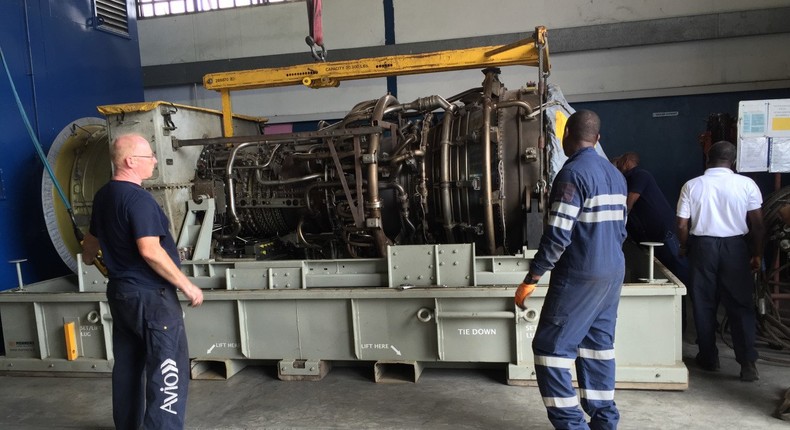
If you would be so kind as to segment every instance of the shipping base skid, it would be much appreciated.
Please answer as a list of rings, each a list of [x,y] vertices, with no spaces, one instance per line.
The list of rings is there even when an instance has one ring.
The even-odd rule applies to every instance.
[[[526,312],[513,306],[514,287],[525,277],[531,255],[475,257],[473,245],[391,246],[385,259],[220,262],[214,261],[186,261],[182,268],[204,291],[204,305],[195,309],[183,305],[194,379],[228,378],[249,364],[276,363],[281,380],[314,380],[322,378],[333,363],[373,364],[375,382],[417,381],[424,366],[506,367],[508,384],[535,385],[535,372],[531,344],[547,288],[541,284],[529,300]],[[111,371],[113,360],[111,342],[112,320],[105,298],[106,280],[91,266],[84,266],[79,259],[79,276],[58,278],[0,294],[0,310],[6,355],[0,358],[0,368],[7,372],[49,372],[98,373]],[[644,251],[634,247],[627,249],[627,280],[644,278],[653,273],[668,279],[624,284],[616,332],[617,388],[684,390],[688,385],[688,372],[682,361],[680,319],[684,287],[656,261],[651,269]]]

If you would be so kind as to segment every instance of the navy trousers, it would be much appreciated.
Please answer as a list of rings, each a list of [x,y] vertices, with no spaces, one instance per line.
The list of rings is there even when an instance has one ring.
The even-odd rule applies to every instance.
[[[614,340],[617,312],[625,269],[621,268],[604,279],[581,279],[552,276],[549,289],[542,309],[538,326],[532,346],[536,364],[536,377],[549,419],[556,429],[615,429],[619,421],[619,413],[614,401],[615,375]],[[592,418],[588,426],[572,383],[571,367],[575,364],[582,408]]]
[[[663,241],[664,245],[654,248],[656,258],[686,286],[687,290],[687,297],[681,298],[681,313],[682,331],[685,332],[687,324],[687,308],[686,303],[693,300],[693,293],[690,287],[690,272],[688,260],[686,257],[680,255],[680,245],[679,240],[675,233],[671,231],[667,231]]]
[[[719,301],[723,304],[729,319],[734,351],[738,363],[754,362],[759,357],[755,347],[757,323],[753,300],[754,284],[749,266],[750,256],[748,245],[744,237],[740,236],[722,238],[705,236],[690,236],[688,241],[694,316],[697,333],[697,341],[700,355],[699,360],[705,363],[714,364],[718,358],[718,350],[716,346],[717,312]]]
[[[144,289],[123,285],[117,285],[111,281],[107,291],[108,302],[113,319],[113,342],[114,364],[112,378],[113,404],[113,416],[116,429],[183,429],[185,420],[188,385],[190,374],[188,350],[182,310],[174,287],[154,289]]]
[[[659,247],[654,248],[655,257],[683,283],[686,284],[689,282],[689,267],[687,259],[680,255],[680,245],[679,240],[674,232],[667,231],[663,241],[664,245]]]

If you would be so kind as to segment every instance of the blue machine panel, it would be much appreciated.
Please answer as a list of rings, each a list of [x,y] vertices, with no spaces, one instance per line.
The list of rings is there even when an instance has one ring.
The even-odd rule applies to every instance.
[[[93,0],[11,0],[0,3],[0,43],[15,86],[32,127],[46,152],[57,134],[72,121],[84,117],[96,117],[98,105],[144,101],[136,20],[133,7],[129,7],[129,37],[96,30],[92,27],[94,6]],[[17,283],[16,269],[8,260],[27,259],[22,268],[25,284],[69,273],[50,241],[43,218],[41,199],[41,179],[43,168],[16,105],[8,78],[3,70],[0,79],[0,126],[3,131],[0,141],[3,198],[0,198],[0,290],[16,287]]]

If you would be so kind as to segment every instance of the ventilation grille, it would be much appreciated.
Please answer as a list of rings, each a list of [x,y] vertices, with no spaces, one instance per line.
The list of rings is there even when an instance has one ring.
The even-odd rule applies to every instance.
[[[128,36],[129,33],[127,7],[126,0],[95,0],[96,20],[96,28]]]

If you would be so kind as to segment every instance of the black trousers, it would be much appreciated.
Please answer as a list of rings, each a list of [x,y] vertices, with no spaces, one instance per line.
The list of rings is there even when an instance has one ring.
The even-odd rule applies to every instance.
[[[151,289],[144,289],[115,284],[111,280],[107,292],[108,302],[113,319],[113,344],[114,364],[112,378],[113,406],[113,418],[117,429],[183,429],[185,420],[188,386],[190,370],[187,343],[182,310],[174,287]]]
[[[741,236],[730,237],[690,236],[688,242],[690,269],[690,280],[692,289],[694,318],[701,361],[712,364],[718,357],[716,342],[717,312],[719,300],[723,304],[730,322],[730,329],[737,363],[755,362],[758,357],[755,344],[757,326],[753,298],[754,284],[749,265],[750,253],[745,238]]]

